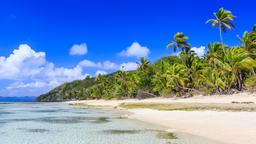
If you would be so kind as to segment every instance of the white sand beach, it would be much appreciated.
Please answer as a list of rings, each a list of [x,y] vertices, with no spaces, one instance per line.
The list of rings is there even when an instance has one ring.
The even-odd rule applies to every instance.
[[[162,111],[146,109],[133,109],[135,110],[128,110],[133,113],[130,117],[136,119],[146,122],[163,126],[168,128],[172,131],[183,132],[207,138],[229,144],[240,144],[244,143],[249,144],[255,144],[256,138],[256,112],[225,112],[203,111]]]
[[[164,111],[148,109],[128,109],[130,113],[129,118],[138,120],[166,127],[168,130],[173,131],[187,133],[203,137],[221,142],[228,144],[255,144],[256,140],[256,112],[245,112],[215,111]],[[94,106],[111,107],[116,107],[123,103],[164,103],[162,104],[171,103],[206,103],[229,104],[232,102],[253,102],[255,106],[256,100],[256,95],[251,93],[242,93],[238,94],[231,95],[209,96],[197,96],[190,98],[185,99],[175,98],[156,98],[141,100],[137,100],[133,99],[129,100],[99,100],[77,101],[67,102],[70,104],[77,104]]]

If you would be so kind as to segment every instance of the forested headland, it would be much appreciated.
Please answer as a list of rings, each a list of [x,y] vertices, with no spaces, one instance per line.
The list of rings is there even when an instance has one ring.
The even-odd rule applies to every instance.
[[[232,12],[221,7],[217,12],[214,13],[213,18],[206,21],[208,25],[216,28],[216,32],[220,37],[220,41],[211,43],[208,44],[208,50],[203,57],[198,57],[191,47],[188,36],[181,32],[177,32],[166,47],[170,48],[180,53],[177,55],[171,55],[160,59],[152,63],[146,58],[141,58],[138,62],[138,68],[134,71],[124,71],[121,69],[111,74],[105,75],[99,75],[96,77],[87,77],[83,80],[77,80],[69,83],[65,83],[45,94],[38,97],[38,101],[62,101],[67,100],[106,99],[121,99],[141,97],[142,98],[157,96],[191,96],[199,94],[207,95],[218,94],[230,94],[247,90],[254,90],[256,83],[256,25],[252,26],[251,31],[246,32],[241,36],[234,36],[240,43],[240,45],[234,46],[227,45],[223,39],[224,33],[235,28],[233,21],[235,17]]]

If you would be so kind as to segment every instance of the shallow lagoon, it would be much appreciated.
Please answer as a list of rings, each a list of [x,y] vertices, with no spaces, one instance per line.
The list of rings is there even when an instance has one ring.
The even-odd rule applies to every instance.
[[[137,121],[128,119],[120,118],[120,113],[114,111],[97,109],[85,109],[69,106],[59,103],[9,103],[5,104],[0,104],[0,142],[4,144],[216,144],[216,142],[212,142],[208,140],[190,135],[165,133],[161,128]]]

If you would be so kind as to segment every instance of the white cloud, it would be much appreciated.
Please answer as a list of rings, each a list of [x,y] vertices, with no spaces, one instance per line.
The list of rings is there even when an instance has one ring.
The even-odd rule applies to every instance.
[[[206,51],[204,46],[200,46],[202,47],[197,47],[199,48],[195,47],[191,48],[191,50],[194,50],[198,57],[202,58],[204,55]]]
[[[102,74],[106,74],[110,71],[121,69],[125,71],[135,70],[138,66],[136,63],[132,62],[117,64],[108,60],[101,62],[95,62],[88,60],[84,60],[78,63],[76,66],[67,68],[68,67],[58,67],[54,65],[54,63],[47,61],[45,52],[37,52],[33,50],[30,46],[26,44],[22,44],[16,49],[8,56],[0,56],[0,79],[1,83],[0,92],[0,96],[36,96],[46,92],[61,84],[65,82],[69,82],[75,80],[84,79],[88,74],[84,73],[85,68],[95,68],[99,71],[96,71],[95,75]]]
[[[46,78],[49,78],[49,80],[55,80],[60,82],[60,83],[72,81],[77,79],[81,79],[85,78],[88,74],[83,74],[83,70],[82,67],[77,66],[73,68],[56,67],[46,67],[44,71],[43,72],[43,76],[44,74]]]
[[[95,76],[101,75],[105,75],[109,73],[105,72],[107,71],[97,70],[95,74]]]
[[[136,70],[138,68],[138,64],[133,62],[129,62],[125,63],[122,63],[119,68],[121,70],[125,71],[129,71]]]
[[[83,44],[76,44],[71,47],[70,52],[69,54],[72,55],[84,55],[88,53],[86,52],[88,52],[86,43],[81,43]]]
[[[78,65],[78,66],[85,67],[97,68],[101,68],[107,70],[116,70],[118,67],[118,65],[113,62],[109,61],[109,60],[102,62],[95,62],[88,60],[85,60],[81,61]]]
[[[46,92],[51,89],[58,85],[65,82],[69,82],[73,80],[86,78],[85,77],[88,75],[83,73],[82,67],[78,66],[71,68],[59,67],[55,67],[53,63],[47,61],[45,52],[35,52],[29,45],[23,44],[16,49],[8,57],[0,56],[0,80],[7,80],[13,82],[4,88],[0,90],[0,95],[27,95],[40,94]]]
[[[28,88],[40,88],[44,87],[48,85],[46,82],[32,82],[28,83],[20,82],[15,82],[11,84],[6,88],[9,90],[15,89]]]
[[[125,50],[124,50],[117,55],[122,56],[132,57],[133,56],[138,58],[143,57],[149,57],[147,56],[151,53],[150,52],[149,48],[145,47],[146,46],[142,46],[137,42],[133,42],[131,46],[130,46]]]
[[[17,79],[22,79],[27,77],[36,75],[41,72],[42,69],[41,69],[46,63],[45,57],[45,53],[43,52],[36,52],[29,47],[28,45],[24,44],[23,44],[19,46],[19,48],[14,50],[12,54],[8,57],[1,57],[0,60],[0,79],[12,79],[10,80]]]
[[[102,63],[102,67],[107,70],[112,70],[110,69],[114,70],[118,68],[118,65],[110,61],[105,61]]]
[[[101,63],[96,63],[92,61],[88,60],[84,60],[80,62],[79,63],[78,65],[82,67],[89,67],[96,68],[101,67]]]

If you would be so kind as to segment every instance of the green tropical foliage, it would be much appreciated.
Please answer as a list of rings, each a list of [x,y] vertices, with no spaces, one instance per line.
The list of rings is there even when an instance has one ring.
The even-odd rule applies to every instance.
[[[143,95],[143,97],[162,96],[191,96],[199,93],[207,95],[210,94],[229,94],[237,91],[252,90],[256,88],[256,26],[254,26],[251,32],[245,32],[243,36],[238,38],[241,45],[231,47],[218,42],[209,43],[207,51],[203,57],[198,57],[195,52],[190,48],[189,37],[180,32],[176,33],[173,40],[169,43],[167,47],[173,47],[174,51],[180,50],[178,55],[174,56],[175,55],[164,57],[152,63],[146,58],[142,58],[137,62],[138,66],[137,70],[133,71],[126,71],[120,70],[108,75],[100,75],[92,78],[88,77],[83,80],[75,81],[63,84],[47,93],[38,97],[38,101],[59,101],[77,99],[81,100],[86,99],[117,99],[134,98]],[[231,11],[221,8],[217,13],[213,13],[216,19],[207,20],[214,26],[219,26],[220,32],[224,32],[228,29],[232,29],[234,26],[232,23],[234,17]]]

